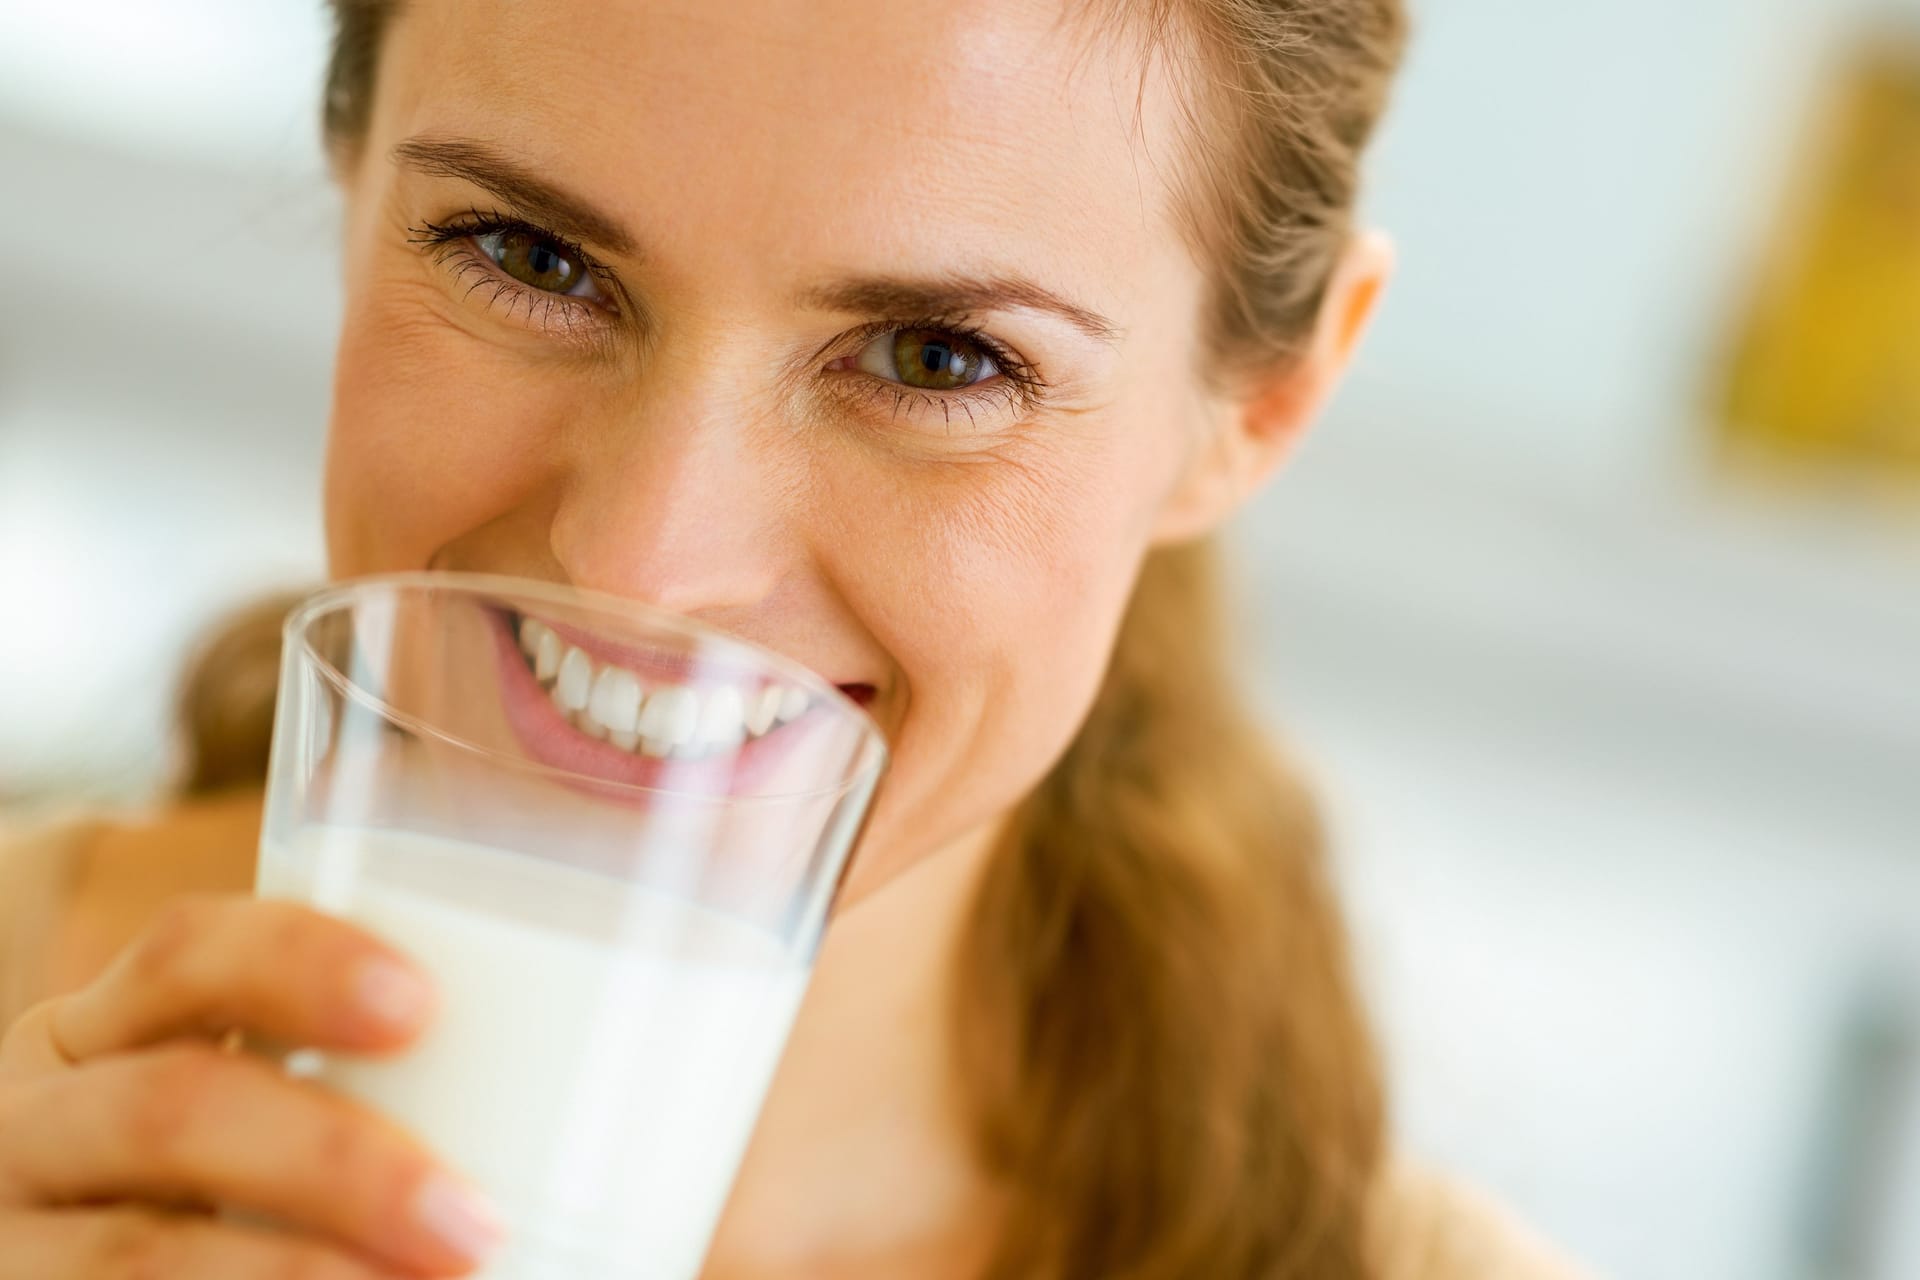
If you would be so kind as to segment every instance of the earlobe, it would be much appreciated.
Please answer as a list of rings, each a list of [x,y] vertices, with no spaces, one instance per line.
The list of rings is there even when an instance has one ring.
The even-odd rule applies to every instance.
[[[1383,233],[1362,231],[1351,240],[1332,276],[1313,330],[1302,347],[1233,402],[1221,405],[1210,426],[1208,441],[1196,453],[1161,512],[1154,538],[1156,544],[1176,543],[1204,535],[1222,523],[1274,474],[1327,404],[1350,365],[1394,270],[1395,254],[1392,243]]]

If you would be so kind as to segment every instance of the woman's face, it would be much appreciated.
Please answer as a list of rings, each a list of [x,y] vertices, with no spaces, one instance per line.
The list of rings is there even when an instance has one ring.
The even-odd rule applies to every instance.
[[[328,547],[335,576],[428,566],[518,573],[612,592],[692,615],[791,655],[866,699],[892,743],[894,765],[854,875],[857,890],[990,823],[1031,788],[1072,737],[1095,693],[1136,572],[1222,415],[1195,378],[1202,277],[1176,231],[1169,193],[1178,114],[1170,92],[1123,39],[1091,40],[1048,2],[929,11],[897,4],[568,0],[414,0],[388,35],[367,146],[348,175],[347,302],[327,476]]]

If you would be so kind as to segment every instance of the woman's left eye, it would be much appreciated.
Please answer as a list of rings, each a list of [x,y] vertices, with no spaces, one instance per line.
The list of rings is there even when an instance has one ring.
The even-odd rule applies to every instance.
[[[877,336],[853,358],[855,367],[882,379],[931,392],[960,390],[988,379],[1000,371],[991,355],[978,344],[956,334],[924,328],[896,330]]]
[[[565,245],[526,229],[502,229],[474,234],[472,240],[477,249],[503,272],[516,281],[540,292],[599,301],[602,295],[591,271],[578,253]]]

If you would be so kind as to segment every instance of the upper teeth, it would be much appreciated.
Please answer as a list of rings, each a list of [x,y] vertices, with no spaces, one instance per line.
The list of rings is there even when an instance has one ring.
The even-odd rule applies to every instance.
[[[806,692],[796,686],[778,683],[649,684],[629,669],[601,662],[561,638],[550,626],[526,617],[519,624],[519,645],[558,709],[579,730],[628,750],[656,757],[695,757],[728,750],[800,717],[811,703]]]

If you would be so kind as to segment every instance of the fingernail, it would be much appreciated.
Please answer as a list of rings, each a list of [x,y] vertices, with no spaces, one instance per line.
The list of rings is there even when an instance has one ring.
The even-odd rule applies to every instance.
[[[414,1210],[417,1221],[441,1242],[469,1261],[479,1262],[496,1247],[504,1233],[498,1214],[480,1193],[443,1174],[434,1174],[422,1187],[415,1200]]]
[[[426,1012],[432,997],[431,989],[423,978],[406,966],[389,959],[377,958],[366,961],[360,966],[355,979],[355,997],[361,1010],[382,1022],[395,1027],[410,1027]]]

